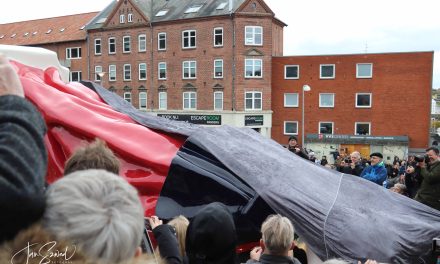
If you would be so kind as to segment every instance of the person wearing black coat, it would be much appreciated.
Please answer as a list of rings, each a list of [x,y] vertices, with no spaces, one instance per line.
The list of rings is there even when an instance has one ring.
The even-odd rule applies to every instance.
[[[309,156],[308,155],[302,147],[298,144],[297,137],[295,136],[290,136],[288,142],[288,147],[287,145],[288,150],[297,155],[305,159],[309,160]]]

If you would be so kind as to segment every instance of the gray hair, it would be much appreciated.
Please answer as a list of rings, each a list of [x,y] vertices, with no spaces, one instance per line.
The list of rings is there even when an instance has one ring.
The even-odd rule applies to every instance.
[[[350,263],[346,261],[341,259],[332,259],[328,260],[322,263],[325,264],[348,264]]]
[[[361,157],[360,153],[357,151],[355,151],[351,153],[350,156],[355,157],[358,159],[362,158]]]
[[[270,215],[263,223],[261,228],[262,238],[265,247],[269,250],[271,254],[276,255],[280,255],[284,253],[290,249],[294,238],[294,229],[291,221],[287,218],[278,214],[276,215]]]
[[[117,263],[131,260],[134,256],[137,248],[140,244],[144,225],[143,208],[135,188],[122,178],[112,173],[102,170],[81,170],[68,175],[52,184],[47,191],[47,208],[43,220],[43,226],[59,239],[66,239],[78,245],[89,257]]]

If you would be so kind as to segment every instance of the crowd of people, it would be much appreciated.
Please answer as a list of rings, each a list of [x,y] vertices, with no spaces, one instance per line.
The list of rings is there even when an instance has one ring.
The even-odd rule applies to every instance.
[[[233,216],[223,204],[216,202],[205,205],[190,221],[181,215],[166,224],[156,216],[147,218],[157,245],[158,256],[143,254],[140,246],[145,226],[144,211],[136,189],[118,175],[120,165],[118,159],[102,140],[98,139],[90,144],[76,150],[66,163],[63,177],[50,185],[45,184],[47,165],[47,155],[44,143],[45,127],[43,119],[37,109],[25,99],[20,80],[6,57],[0,54],[0,204],[2,214],[0,218],[0,263],[214,263],[237,263],[237,238]],[[419,188],[415,198],[434,207],[439,202],[432,198],[433,193],[439,193],[438,189],[429,189],[437,184],[437,175],[440,171],[437,148],[430,148],[427,153],[429,160],[428,166],[421,160],[411,168],[407,165],[401,178],[401,163],[388,171],[384,166],[381,153],[371,153],[371,165],[362,164],[359,153],[350,154],[351,164],[347,166],[341,162],[336,165],[338,170],[365,178],[379,184],[385,183],[398,189],[400,183],[409,188],[406,177],[411,178],[414,188]],[[284,263],[303,264],[307,263],[306,253],[294,244],[294,227],[288,218],[276,214],[268,216],[262,224],[259,245],[250,252],[248,263]],[[288,149],[308,160],[307,154],[292,139]],[[335,259],[324,263],[345,263]],[[325,166],[330,165],[324,159],[319,162]],[[366,264],[375,264],[374,260],[367,260]],[[388,174],[393,176],[386,180]]]

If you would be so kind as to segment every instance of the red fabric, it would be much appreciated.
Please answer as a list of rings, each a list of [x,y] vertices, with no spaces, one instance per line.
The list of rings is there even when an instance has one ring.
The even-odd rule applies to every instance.
[[[54,68],[49,68],[45,71],[20,64],[16,62],[12,62],[19,75],[25,91],[26,98],[33,102],[42,114],[46,122],[48,129],[45,141],[49,157],[47,181],[51,183],[62,176],[65,162],[75,149],[91,141],[96,137],[103,139],[119,158],[121,162],[120,174],[139,191],[140,197],[147,217],[154,214],[157,199],[166,177],[172,160],[186,138],[151,130],[135,122],[127,115],[114,111],[110,106],[103,102],[96,93],[79,83],[73,83],[65,84],[59,77],[58,71]]]

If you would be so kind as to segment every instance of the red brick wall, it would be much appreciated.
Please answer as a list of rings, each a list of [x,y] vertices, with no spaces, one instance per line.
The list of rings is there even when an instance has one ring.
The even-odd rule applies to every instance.
[[[272,103],[273,117],[272,138],[281,143],[287,143],[288,136],[283,134],[283,127],[284,121],[298,121],[299,138],[301,131],[301,119],[302,85],[307,84],[313,89],[305,94],[305,133],[317,134],[319,121],[334,121],[334,134],[354,134],[355,122],[371,122],[371,135],[408,135],[410,141],[409,148],[424,148],[428,146],[428,134],[430,122],[430,113],[433,59],[433,52],[418,52],[416,53],[401,53],[317,56],[273,57],[272,82]],[[373,63],[373,77],[369,79],[356,79],[356,63]],[[355,93],[372,93],[372,108],[363,109],[355,108]],[[319,108],[319,93],[335,93],[335,108]],[[284,108],[284,95],[287,91],[299,93],[299,108]],[[300,75],[298,80],[284,80],[284,65],[300,65]],[[320,64],[335,64],[335,79],[319,79]]]

